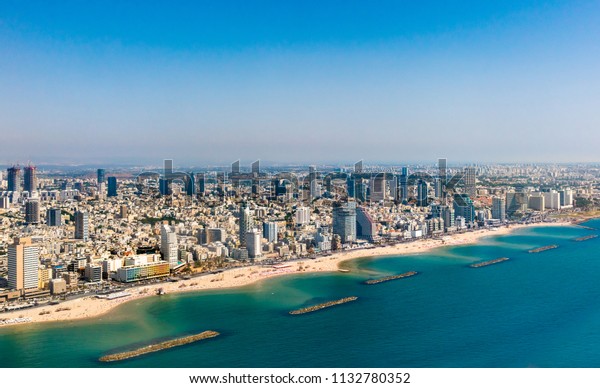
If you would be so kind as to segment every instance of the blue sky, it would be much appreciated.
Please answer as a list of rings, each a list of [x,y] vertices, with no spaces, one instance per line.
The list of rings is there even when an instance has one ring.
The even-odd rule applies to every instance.
[[[189,164],[226,163],[237,159],[288,162],[388,162],[433,161],[446,156],[450,161],[481,162],[537,161],[542,162],[599,161],[600,130],[600,3],[596,1],[489,1],[434,2],[274,1],[153,2],[7,1],[0,3],[0,164],[19,161],[81,163],[156,162],[168,157]]]

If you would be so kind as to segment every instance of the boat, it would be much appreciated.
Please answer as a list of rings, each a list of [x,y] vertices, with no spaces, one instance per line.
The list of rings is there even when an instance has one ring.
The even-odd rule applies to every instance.
[[[338,269],[339,272],[346,273],[350,272],[350,270],[348,269]]]

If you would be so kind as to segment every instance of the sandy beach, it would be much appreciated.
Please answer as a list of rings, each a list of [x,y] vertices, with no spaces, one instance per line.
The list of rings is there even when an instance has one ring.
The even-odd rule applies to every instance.
[[[339,264],[345,261],[364,257],[398,255],[420,253],[442,246],[472,244],[484,237],[502,235],[525,227],[538,226],[564,226],[573,225],[569,222],[557,222],[531,225],[518,225],[490,230],[483,230],[443,237],[442,239],[423,239],[412,242],[371,249],[360,249],[336,253],[330,256],[290,262],[290,267],[284,268],[275,268],[258,264],[253,266],[228,270],[223,272],[176,282],[166,282],[158,284],[135,287],[126,290],[132,295],[125,297],[111,300],[99,299],[94,296],[90,296],[63,302],[58,305],[50,306],[42,306],[6,313],[0,314],[0,319],[28,318],[31,322],[26,322],[2,325],[0,327],[39,322],[50,322],[90,318],[99,316],[124,303],[146,297],[154,297],[158,289],[162,288],[167,294],[203,290],[228,288],[244,286],[261,280],[288,274],[299,273],[329,272],[338,270]]]

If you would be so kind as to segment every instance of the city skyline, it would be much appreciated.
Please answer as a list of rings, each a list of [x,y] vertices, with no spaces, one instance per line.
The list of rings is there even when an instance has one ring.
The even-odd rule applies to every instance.
[[[5,175],[9,168],[22,168],[30,165],[38,169],[74,171],[82,172],[89,170],[95,173],[97,169],[111,170],[117,172],[139,169],[140,173],[145,172],[149,169],[162,171],[163,166],[160,162],[161,158],[136,162],[132,161],[127,163],[95,162],[86,163],[80,162],[49,163],[44,161],[36,161],[28,160],[27,165],[18,160],[10,162],[0,163],[0,168]],[[478,160],[453,160],[448,162],[447,169],[460,169],[464,167],[507,166],[581,166],[594,167],[600,165],[600,161],[579,162],[575,161],[555,162],[550,161],[544,162],[515,161],[497,162],[489,162]],[[304,169],[308,171],[311,167],[322,168],[324,172],[341,168],[346,169],[353,169],[356,162],[349,158],[345,160],[340,160],[327,163],[273,161],[267,161],[259,160],[262,169],[285,171],[287,169]],[[362,159],[357,162],[364,162],[365,168],[371,170],[379,168],[383,171],[400,171],[405,167],[416,167],[420,169],[437,169],[438,165],[434,158],[419,160],[400,160],[385,162],[380,162]],[[190,161],[178,159],[173,168],[189,172],[202,171],[206,172],[231,171],[231,161],[201,163],[197,161]],[[239,160],[241,172],[251,172],[255,159]],[[174,159],[165,158],[161,161]],[[389,168],[393,170],[384,170]]]
[[[595,103],[600,97],[595,70],[600,64],[597,42],[600,35],[598,3],[549,1],[483,4],[476,2],[415,4],[381,3],[379,7],[341,3],[263,4],[253,6],[237,2],[170,7],[111,4],[101,6],[70,4],[53,7],[43,3],[8,2],[0,12],[0,85],[0,129],[3,134],[0,163],[34,160],[50,163],[145,163],[166,154],[184,163],[229,163],[231,159],[300,163],[352,162],[359,158],[377,163],[428,160],[439,154],[455,161],[508,162],[595,162],[599,119]]]

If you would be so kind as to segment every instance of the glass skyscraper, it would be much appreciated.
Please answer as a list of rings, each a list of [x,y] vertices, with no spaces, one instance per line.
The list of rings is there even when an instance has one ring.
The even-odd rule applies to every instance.
[[[463,217],[467,223],[475,221],[475,211],[473,203],[469,195],[465,194],[454,194],[454,201],[453,205],[455,213],[455,217]]]
[[[407,167],[403,167],[401,171],[402,172],[399,178],[400,191],[399,195],[399,199],[402,201],[406,201],[408,198],[408,169]]]
[[[46,215],[46,220],[47,226],[61,226],[62,221],[61,218],[61,210],[59,209],[52,208],[47,210]]]
[[[98,169],[97,172],[97,182],[98,184],[103,183],[105,183],[105,169]]]
[[[117,195],[117,178],[115,177],[108,177],[108,181],[107,179],[108,185],[108,189],[107,196],[110,197],[116,197]]]
[[[273,222],[264,222],[263,225],[263,237],[269,242],[277,242],[278,240],[278,227],[277,223]]]
[[[422,207],[426,207],[428,203],[428,186],[427,182],[421,180],[418,182],[417,189],[417,206]]]

